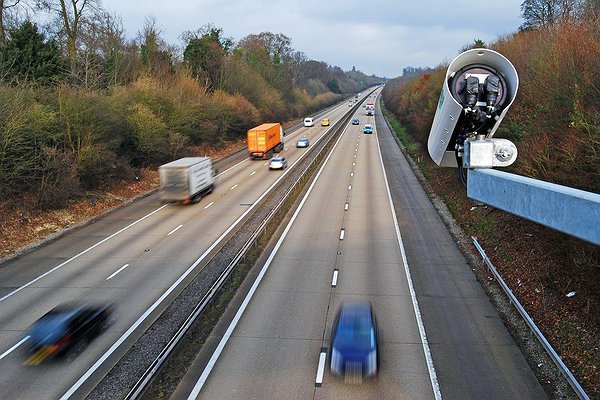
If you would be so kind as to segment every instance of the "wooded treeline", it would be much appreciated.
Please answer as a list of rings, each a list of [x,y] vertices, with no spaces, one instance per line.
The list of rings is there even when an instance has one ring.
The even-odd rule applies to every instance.
[[[138,167],[154,166],[181,156],[193,154],[194,145],[207,144],[216,145],[243,137],[248,128],[265,121],[283,121],[300,117],[338,101],[348,94],[356,92],[383,81],[357,71],[347,72],[323,62],[308,59],[303,53],[293,49],[288,36],[266,32],[248,35],[236,43],[219,28],[210,24],[181,34],[181,47],[166,43],[155,20],[148,17],[135,40],[127,40],[120,18],[106,10],[96,0],[0,0],[0,200],[32,195],[39,207],[58,207],[77,194],[111,180],[131,178]],[[53,18],[47,26],[36,25],[28,16],[35,12],[44,12]]]
[[[486,47],[496,50],[512,61],[519,75],[520,87],[515,101],[497,132],[496,136],[509,139],[516,143],[519,150],[519,159],[509,170],[527,176],[598,193],[600,189],[600,76],[600,4],[597,0],[585,2],[577,1],[528,0],[523,3],[522,10],[534,3],[576,3],[579,13],[554,11],[555,18],[551,21],[539,22],[526,20],[521,30],[514,34],[500,39]],[[417,76],[402,77],[392,80],[385,85],[383,96],[387,108],[396,114],[403,125],[421,148],[420,152],[426,152],[428,135],[435,113],[447,65],[441,65]],[[482,46],[481,40],[463,49]],[[598,7],[593,13],[593,4]]]

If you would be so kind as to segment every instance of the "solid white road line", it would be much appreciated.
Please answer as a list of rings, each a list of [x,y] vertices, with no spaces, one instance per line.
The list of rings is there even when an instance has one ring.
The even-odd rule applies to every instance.
[[[129,264],[126,264],[120,268],[108,277],[107,276],[106,280],[109,280],[115,276],[123,270],[129,266]]]
[[[85,254],[98,246],[102,244],[121,233],[127,229],[135,225],[159,211],[168,206],[168,203],[164,205],[153,211],[116,232],[97,243],[74,256],[32,280],[9,293],[0,298],[0,302],[5,300],[24,289],[55,271],[61,268],[65,265]]]
[[[205,206],[204,209],[208,209],[210,207],[215,203],[213,202],[211,202]]]
[[[0,355],[0,360],[1,360],[17,348],[22,344],[27,341],[30,337],[31,336],[26,336],[20,341],[14,345],[9,349],[7,351]]]
[[[395,227],[397,238],[401,253],[406,277],[409,288],[416,319],[429,374],[431,384],[435,400],[441,400],[442,397],[436,372],[434,367],[430,349],[427,338],[414,288],[408,263],[395,211],[385,168],[378,139],[376,140],[386,188],[389,203]],[[374,132],[377,139],[377,133],[374,128]]]
[[[242,316],[251,299],[271,264],[274,258],[303,207],[330,158],[346,131],[345,129],[332,148],[315,177],[290,220],[258,275],[255,281],[240,306],[236,314],[227,329],[208,362],[200,377],[188,397],[188,400],[196,399],[214,367],[230,337]]]
[[[315,382],[317,386],[318,386],[322,385],[325,368],[326,356],[326,352],[321,352],[319,358],[318,368],[317,371],[316,380]]]
[[[336,287],[338,278],[339,270],[334,268],[332,281],[331,285],[332,287]]]
[[[169,236],[175,232],[183,226],[181,223],[180,225],[175,228],[166,235]]]

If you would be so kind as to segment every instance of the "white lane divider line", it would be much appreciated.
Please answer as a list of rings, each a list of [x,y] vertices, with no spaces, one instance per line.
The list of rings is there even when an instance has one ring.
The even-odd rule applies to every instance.
[[[108,277],[107,276],[106,280],[109,280],[115,276],[123,270],[129,266],[129,264],[126,264],[120,268]]]
[[[238,188],[238,184],[236,184],[230,188],[230,190],[234,190],[237,186]]]
[[[266,166],[270,163],[268,162],[267,162],[262,165]]]
[[[345,133],[345,129],[337,140],[332,149],[327,156],[297,208],[283,232],[279,238],[272,252],[269,256],[255,280],[228,328],[227,329],[208,362],[206,366],[187,399],[194,400],[198,396],[221,354],[250,301],[280,248],[287,235],[294,223],[316,184],[325,167],[328,163],[333,153]],[[63,396],[62,400],[68,398],[75,390],[69,391],[69,396]],[[274,187],[279,181],[272,186]]]
[[[345,230],[343,227],[340,232],[339,240],[344,240],[345,234]]]
[[[210,207],[214,204],[214,202],[210,202],[209,204],[204,207],[204,209],[208,209]]]
[[[351,172],[350,176],[353,177],[354,176],[354,172]]]
[[[61,268],[65,265],[83,255],[102,244],[126,230],[142,221],[168,206],[170,204],[168,203],[164,205],[153,211],[116,232],[102,240],[90,247],[84,250],[67,260],[32,280],[9,293],[0,298],[0,302],[5,300],[43,278]]]
[[[331,286],[334,287],[338,286],[337,285],[337,283],[339,272],[339,270],[338,269],[334,269],[333,274]]]
[[[442,400],[442,396],[430,349],[421,314],[416,294],[412,280],[411,274],[406,254],[392,197],[379,142],[378,140],[376,141],[386,189],[390,210],[395,227],[396,233],[408,286],[414,311],[423,350],[429,374],[431,385],[435,400]],[[375,135],[378,135],[375,130]]]
[[[318,366],[316,378],[315,383],[316,387],[321,387],[323,381],[324,371],[325,371],[326,353],[325,349],[321,349],[321,353],[320,353]]]
[[[349,191],[353,190],[352,189],[352,185],[349,185],[348,188]]]
[[[169,236],[176,232],[178,230],[184,225],[182,224],[181,224],[175,228],[166,235]]]
[[[345,205],[344,210],[347,211],[349,210],[349,203],[345,203]]]
[[[16,349],[22,344],[27,341],[30,337],[31,336],[26,336],[20,341],[14,345],[9,349],[2,354],[0,356],[0,360],[1,360],[9,354]]]
[[[257,173],[255,172],[257,171],[254,171],[248,176],[252,176]]]

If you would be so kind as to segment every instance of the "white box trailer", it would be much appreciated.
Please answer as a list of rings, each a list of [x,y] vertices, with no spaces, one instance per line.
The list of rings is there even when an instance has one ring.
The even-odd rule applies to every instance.
[[[198,202],[201,198],[203,194],[207,194],[213,191],[215,180],[215,174],[212,165],[212,160],[208,157],[185,157],[163,165],[159,167],[160,189],[160,198],[164,201],[180,201],[185,204]]]

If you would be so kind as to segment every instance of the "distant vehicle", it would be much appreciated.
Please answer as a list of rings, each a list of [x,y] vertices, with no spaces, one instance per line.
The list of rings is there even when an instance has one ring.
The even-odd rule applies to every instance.
[[[354,106],[353,105],[353,103],[351,100],[348,105],[350,107]]]
[[[273,155],[273,153],[280,153],[284,148],[284,135],[282,125],[279,123],[264,123],[247,131],[248,152],[251,159],[270,159]]]
[[[61,305],[48,312],[32,325],[27,334],[28,338],[25,344],[30,357],[25,361],[25,365],[38,365],[46,359],[61,358],[71,361],[84,351],[87,346],[91,341],[109,328],[111,324],[112,307],[108,305],[88,306],[79,306]]]
[[[364,104],[362,104],[362,107],[365,108],[367,106]]]
[[[362,377],[372,377],[378,373],[379,357],[378,329],[376,319],[369,303],[363,302],[343,303],[334,321],[331,337],[331,348],[330,371],[333,375],[344,376],[345,380],[353,383],[362,381]]]
[[[321,125],[324,126],[329,126],[330,124],[330,122],[329,118],[324,118],[323,120],[322,118]]]
[[[372,116],[374,113],[374,106],[371,104],[367,104],[366,109],[366,115],[368,116]]]
[[[300,138],[297,140],[296,147],[299,148],[304,148],[309,147],[309,140],[306,138]]]
[[[351,122],[352,124],[353,125],[359,125],[360,123],[359,119],[358,118],[354,118],[354,120],[353,118]]]
[[[310,127],[314,126],[314,122],[313,118],[308,117],[304,119],[304,126],[306,127]]]
[[[371,134],[373,133],[373,129],[372,125],[368,124],[366,124],[363,129],[363,133],[367,134]]]
[[[162,201],[178,201],[185,204],[198,202],[204,194],[213,193],[215,182],[215,172],[213,168],[211,158],[207,157],[186,157],[163,165],[159,167],[160,189],[160,197]]]
[[[276,157],[272,159],[271,160],[269,164],[269,169],[283,169],[287,167],[287,160],[283,157]]]

